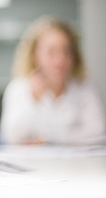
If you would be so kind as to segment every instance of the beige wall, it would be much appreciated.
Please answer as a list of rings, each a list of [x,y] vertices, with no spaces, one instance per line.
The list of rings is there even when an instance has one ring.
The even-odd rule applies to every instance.
[[[101,94],[101,98],[103,99],[105,110],[106,108],[106,0],[81,0],[80,7],[80,8],[81,28],[83,41],[83,48],[85,56],[86,61],[90,71],[91,75]]]

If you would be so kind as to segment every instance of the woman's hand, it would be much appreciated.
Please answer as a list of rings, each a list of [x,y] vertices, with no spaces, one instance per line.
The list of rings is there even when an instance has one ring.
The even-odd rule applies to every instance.
[[[26,145],[40,145],[45,143],[43,140],[39,139],[30,139],[23,141],[19,144]]]

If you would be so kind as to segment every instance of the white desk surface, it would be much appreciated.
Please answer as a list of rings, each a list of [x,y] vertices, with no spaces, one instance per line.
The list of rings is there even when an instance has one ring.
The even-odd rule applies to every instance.
[[[80,148],[60,146],[51,146],[46,146],[1,146],[0,157],[0,162],[2,161],[11,163],[29,170],[25,172],[13,173],[9,173],[0,171],[0,194],[2,198],[37,198],[81,198],[89,198],[106,198],[106,147],[91,147],[90,149],[86,148]]]

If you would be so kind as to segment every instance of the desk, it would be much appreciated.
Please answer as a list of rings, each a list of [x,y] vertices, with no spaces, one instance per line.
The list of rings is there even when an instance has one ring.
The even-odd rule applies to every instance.
[[[33,146],[24,147],[12,146],[8,146],[1,149],[0,156],[2,160],[6,160],[12,163],[16,164],[29,170],[29,171],[24,172],[17,174],[13,174],[9,173],[6,175],[1,172],[1,181],[4,181],[4,185],[0,183],[0,194],[2,194],[2,198],[33,198],[37,197],[38,198],[81,198],[85,197],[96,198],[106,198],[106,160],[105,149],[100,152],[93,151],[88,152],[88,150],[71,148],[67,147],[59,147],[49,146],[45,147]]]

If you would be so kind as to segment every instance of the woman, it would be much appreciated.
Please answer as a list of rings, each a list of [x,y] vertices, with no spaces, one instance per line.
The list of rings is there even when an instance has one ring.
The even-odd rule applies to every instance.
[[[28,29],[24,35],[18,47],[13,71],[15,76],[15,78],[10,82],[5,91],[3,99],[3,109],[1,123],[2,137],[6,143],[15,144],[26,144],[49,143],[57,143],[75,145],[82,145],[101,144],[104,140],[104,119],[101,104],[98,97],[93,88],[88,81],[86,75],[86,70],[82,59],[78,41],[78,36],[68,24],[58,19],[47,17],[43,17],[34,22]]]

